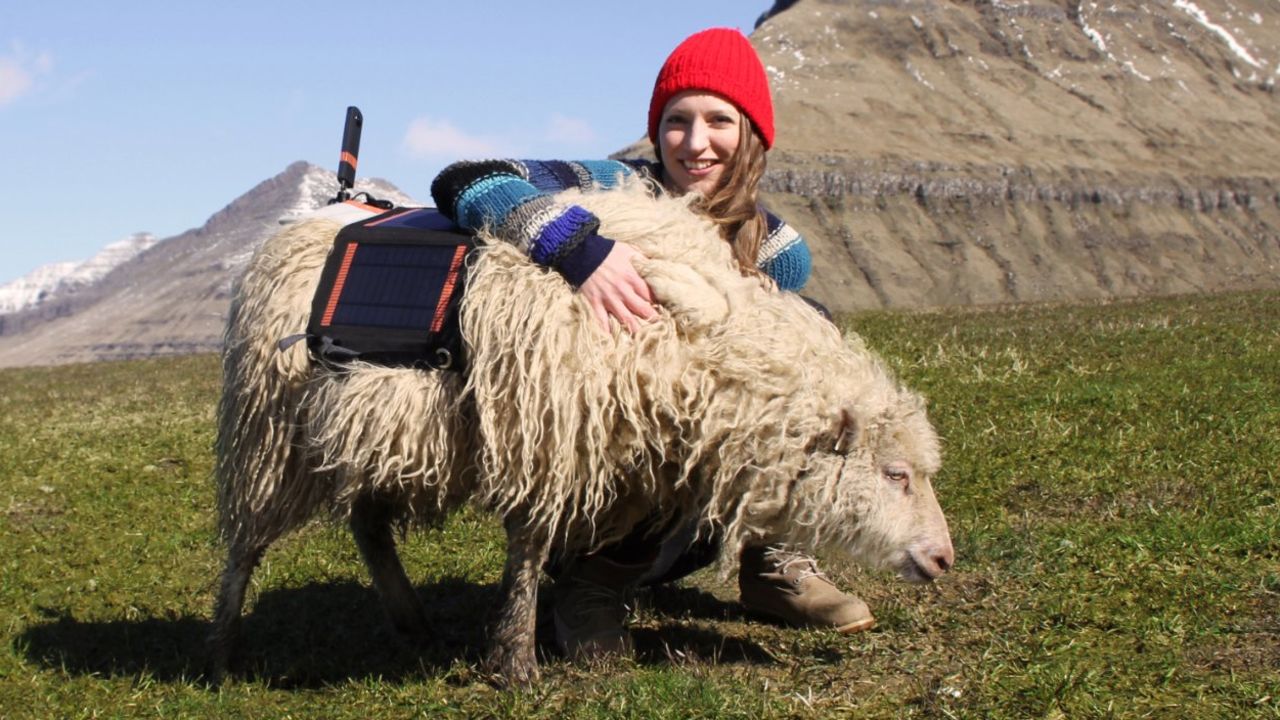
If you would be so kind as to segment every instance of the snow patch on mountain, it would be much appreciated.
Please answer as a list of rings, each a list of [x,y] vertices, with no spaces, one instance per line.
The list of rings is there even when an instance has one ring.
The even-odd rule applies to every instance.
[[[1211,32],[1217,34],[1228,46],[1236,56],[1246,63],[1256,68],[1264,69],[1264,62],[1258,60],[1238,41],[1232,33],[1222,26],[1211,21],[1206,12],[1198,7],[1195,3],[1184,0],[1175,0],[1172,6],[1189,14],[1199,23]]]
[[[298,196],[294,203],[282,211],[279,221],[283,225],[302,218],[328,204],[336,194],[337,186],[334,173],[325,169],[309,164],[298,182]],[[357,200],[373,199],[390,201],[397,206],[414,206],[422,204],[381,179],[371,178],[358,178],[352,191]]]
[[[18,279],[0,286],[0,314],[9,314],[37,306],[53,296],[74,292],[100,280],[117,267],[151,247],[158,241],[151,233],[136,233],[126,238],[109,244],[90,259],[83,261],[60,262],[44,265]]]

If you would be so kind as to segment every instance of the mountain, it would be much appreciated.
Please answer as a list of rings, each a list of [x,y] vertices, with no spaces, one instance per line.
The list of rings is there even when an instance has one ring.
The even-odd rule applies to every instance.
[[[12,314],[33,308],[53,298],[72,294],[99,281],[112,270],[155,244],[156,238],[151,233],[136,233],[124,239],[110,244],[89,260],[78,262],[62,262],[45,265],[18,279],[0,286],[0,315]]]
[[[778,2],[751,36],[774,85],[778,133],[764,184],[767,204],[806,234],[815,253],[815,270],[808,291],[836,309],[1076,299],[1280,286],[1280,15],[1274,2],[1258,0],[1175,0],[1169,3],[1109,2],[934,2],[802,0]]]
[[[154,243],[150,248],[117,265],[97,281],[72,293],[59,292],[27,311],[0,316],[0,366],[56,364],[219,350],[233,283],[255,249],[284,222],[325,204],[339,187],[333,172],[299,161],[276,176],[262,182],[209,218],[202,227]],[[358,180],[356,190],[401,204],[418,204],[384,180]]]
[[[780,0],[766,10],[751,38],[771,75],[778,132],[763,185],[765,203],[805,234],[814,254],[814,273],[806,292],[836,310],[1083,299],[1280,287],[1280,14],[1271,0],[1174,0],[1168,3],[1006,1]],[[237,199],[198,229],[161,241],[74,292],[55,290],[34,308],[0,316],[0,365],[41,364],[217,350],[233,280],[258,244],[287,218],[321,205],[337,188],[332,173],[298,162]],[[385,182],[370,181],[373,195],[413,203]],[[619,154],[645,154],[645,142]]]

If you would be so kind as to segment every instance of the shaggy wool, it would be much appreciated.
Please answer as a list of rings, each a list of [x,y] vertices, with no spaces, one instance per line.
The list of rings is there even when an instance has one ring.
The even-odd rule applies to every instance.
[[[647,258],[636,265],[659,301],[658,316],[635,333],[599,331],[585,301],[556,274],[534,265],[517,249],[482,234],[461,312],[470,365],[469,375],[363,365],[337,370],[312,365],[301,345],[281,352],[275,342],[305,329],[312,294],[338,225],[316,220],[287,229],[262,247],[240,283],[227,332],[218,447],[222,530],[229,542],[268,542],[327,507],[342,515],[358,495],[373,490],[403,498],[403,520],[429,520],[468,500],[546,529],[561,550],[581,551],[621,537],[641,521],[667,527],[695,521],[723,532],[725,558],[735,558],[742,543],[761,538],[792,539],[812,548],[827,541],[856,547],[858,530],[847,522],[865,496],[842,489],[840,479],[851,441],[870,454],[884,432],[911,446],[922,473],[936,472],[939,452],[920,399],[900,386],[856,335],[845,336],[798,297],[740,273],[712,223],[689,210],[684,199],[653,196],[640,182],[629,182],[620,190],[568,194],[564,197],[599,216],[603,235],[632,244]]]

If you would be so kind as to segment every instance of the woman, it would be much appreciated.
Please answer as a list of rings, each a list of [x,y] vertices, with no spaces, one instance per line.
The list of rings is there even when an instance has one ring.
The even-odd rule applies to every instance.
[[[747,39],[735,29],[714,28],[691,35],[670,54],[658,75],[650,104],[647,128],[658,162],[634,160],[581,162],[511,161],[462,162],[448,167],[434,180],[431,191],[439,210],[470,230],[488,226],[495,234],[526,250],[532,259],[557,271],[586,298],[602,330],[609,332],[611,319],[633,333],[655,313],[649,288],[631,264],[638,251],[600,235],[598,220],[583,208],[557,202],[553,194],[570,187],[605,190],[618,186],[621,178],[637,175],[672,195],[698,194],[693,206],[717,224],[744,274],[768,275],[782,290],[799,291],[810,273],[810,255],[803,237],[758,204],[758,187],[774,137],[773,109],[764,67]],[[625,652],[631,645],[624,626],[626,594],[641,582],[665,582],[697,569],[715,557],[715,540],[692,543],[692,529],[643,528],[618,543],[573,561],[560,571],[553,594],[557,641],[569,657]],[[875,623],[865,603],[836,589],[818,570],[812,559],[799,553],[761,546],[745,549],[739,579],[742,601],[747,608],[794,624],[833,627],[847,633],[865,629]]]

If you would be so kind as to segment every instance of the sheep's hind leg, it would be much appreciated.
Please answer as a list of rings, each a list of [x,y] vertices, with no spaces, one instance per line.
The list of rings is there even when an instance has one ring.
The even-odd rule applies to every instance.
[[[371,494],[360,496],[353,504],[350,519],[350,528],[387,616],[397,632],[416,642],[424,642],[429,636],[429,624],[423,607],[405,571],[397,552],[392,529],[395,506],[389,501]]]
[[[238,642],[244,600],[248,584],[253,572],[268,547],[268,543],[252,545],[233,542],[229,550],[227,563],[222,575],[219,594],[215,607],[212,630],[207,640],[207,678],[215,684],[221,683],[229,670]]]
[[[508,548],[501,589],[502,604],[491,627],[490,649],[485,664],[488,669],[498,675],[501,682],[510,685],[526,685],[537,680],[539,676],[535,647],[537,592],[541,570],[548,556],[550,542],[545,532],[531,526],[523,517],[510,516],[506,518]]]

